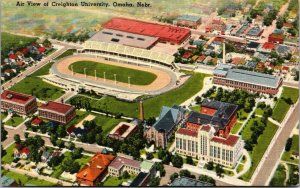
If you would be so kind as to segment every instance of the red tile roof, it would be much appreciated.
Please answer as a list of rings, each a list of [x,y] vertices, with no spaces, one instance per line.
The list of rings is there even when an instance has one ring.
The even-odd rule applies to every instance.
[[[271,49],[271,50],[275,48],[276,45],[273,43],[267,42],[263,44],[262,48],[267,49]]]
[[[18,57],[14,54],[10,54],[9,57],[11,59],[16,59]]]
[[[204,125],[202,126],[201,126],[200,130],[202,130],[208,132],[209,132],[211,128],[212,127],[208,125]]]
[[[288,71],[289,69],[289,67],[285,66],[284,67],[283,65],[282,70],[284,70]]]
[[[24,48],[20,51],[22,51],[22,53],[28,53],[30,51],[26,48]]]
[[[25,63],[21,61],[17,61],[19,62],[16,62],[16,65],[21,66],[23,66]]]
[[[221,20],[214,20],[213,19],[212,24],[220,24],[220,25],[225,23]]]
[[[178,128],[177,134],[186,135],[190,136],[197,137],[198,134],[197,131],[188,129],[186,128],[180,128],[179,130]]]
[[[225,39],[226,38],[220,37],[215,37],[213,41],[218,41],[223,42]]]
[[[31,124],[38,125],[42,123],[43,121],[43,120],[39,118],[34,118],[36,119],[32,120]]]
[[[113,18],[107,22],[103,25],[104,28],[122,31],[127,32],[144,35],[149,36],[158,37],[161,39],[160,40],[172,42],[176,43],[180,43],[184,40],[190,35],[191,31],[188,29],[175,26],[165,25],[154,23],[146,22],[138,20],[123,18]]]
[[[205,55],[201,55],[198,59],[198,61],[202,62],[202,60],[203,62],[206,57]]]
[[[213,142],[215,142],[220,143],[225,145],[234,146],[236,144],[240,137],[234,135],[230,135],[226,138],[218,137],[214,136],[211,140]]]
[[[192,56],[192,53],[190,52],[185,52],[182,57],[186,59],[187,59]]]
[[[117,169],[121,169],[124,165],[129,166],[135,168],[140,168],[140,166],[141,162],[136,160],[130,159],[125,157],[119,156],[117,156],[112,162],[109,166],[110,167]]]
[[[3,71],[6,73],[13,73],[15,72],[11,69],[7,69]]]
[[[44,47],[39,47],[38,50],[41,54],[42,53],[46,51],[46,48]]]
[[[24,154],[29,155],[30,153],[30,151],[28,147],[24,147],[21,151],[20,154]]]
[[[39,107],[39,109],[45,110],[49,110],[51,111],[60,113],[65,114],[70,110],[75,107],[71,105],[59,103],[58,102],[48,101],[48,103],[44,104]]]
[[[277,33],[273,33],[269,35],[269,38],[278,39],[283,40],[284,39],[284,35],[282,34]]]
[[[109,155],[98,153],[96,153],[90,160],[88,164],[83,167],[82,170],[79,171],[76,176],[78,178],[94,182],[101,174],[105,172],[106,169],[111,162],[115,157],[113,155]]]
[[[34,98],[35,98],[35,97],[28,95],[15,92],[7,90],[5,90],[1,95],[1,100],[11,101],[17,103],[21,104],[25,104]]]

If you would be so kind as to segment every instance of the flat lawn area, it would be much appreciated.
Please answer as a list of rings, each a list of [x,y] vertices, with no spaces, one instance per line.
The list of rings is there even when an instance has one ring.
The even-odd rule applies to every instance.
[[[18,173],[10,171],[5,170],[4,172],[3,170],[3,175],[4,175],[11,178],[16,180],[16,182],[20,182],[22,187],[23,186],[26,184],[30,184],[36,186],[55,186],[56,184],[40,179],[35,178]]]
[[[258,121],[259,125],[261,123],[260,120],[260,118],[258,117],[254,117],[256,118],[251,118],[245,126],[244,126],[242,131],[241,132],[241,133],[243,140],[247,140],[251,138],[252,130],[251,132],[251,127],[253,123],[255,120]]]
[[[299,159],[293,159],[295,160],[291,159],[291,158],[293,151],[299,152],[299,135],[293,135],[292,140],[292,144],[291,148],[289,152],[284,151],[282,158],[283,161],[294,162],[292,163],[299,164]]]
[[[22,117],[18,116],[15,116],[11,117],[7,122],[6,120],[5,125],[11,126],[15,127],[22,123],[24,121],[25,121]]]
[[[281,97],[286,98],[291,98],[294,104],[295,102],[296,104],[297,99],[298,101],[299,93],[299,89],[287,87],[283,87],[283,92],[281,96]]]
[[[281,164],[279,164],[271,180],[270,185],[271,186],[283,186],[286,184],[284,183],[286,176],[286,171],[285,167]]]
[[[109,176],[104,182],[103,186],[118,186],[124,182],[125,182],[130,179],[133,180],[135,176],[131,176],[130,178],[126,179],[120,179],[117,177]]]
[[[243,164],[239,164],[236,170],[238,174],[240,172],[244,169],[244,165]]]
[[[82,157],[78,159],[75,160],[75,162],[78,162],[80,166],[80,169],[86,165],[89,161],[91,158],[91,157],[86,155],[82,155]],[[64,156],[67,157],[71,157],[71,152],[68,151],[64,153]]]
[[[241,110],[238,110],[237,114],[238,112],[238,118],[239,120],[243,120],[247,119],[247,118],[249,114],[250,113],[245,112],[244,109],[239,109]]]
[[[76,51],[76,49],[69,49],[63,53],[59,56],[54,59],[57,60],[58,60],[68,56],[73,55]]]
[[[1,120],[4,121],[2,120],[6,118],[6,114],[5,114],[1,112]]]
[[[290,107],[290,105],[286,103],[283,99],[278,99],[278,100],[273,110],[272,118],[277,121],[281,123],[284,118]]]
[[[4,32],[1,32],[1,52],[2,54],[3,52],[5,53],[9,52],[10,48],[18,49],[21,48],[25,47],[31,43],[36,41],[37,39],[38,38],[34,38],[17,35],[12,34]]]
[[[102,115],[97,114],[93,114],[96,115],[95,121],[97,125],[101,125],[101,126],[103,130],[103,134],[105,135],[109,133],[117,124],[123,121],[123,122],[127,120],[121,119],[116,119],[111,117],[107,117]]]
[[[78,61],[69,66],[69,70],[72,70],[72,65],[73,67],[73,71],[77,73],[84,74],[84,68],[86,68],[86,74],[91,76],[95,76],[95,69],[97,73],[97,77],[102,78],[104,77],[104,71],[106,75],[105,77],[110,80],[114,80],[114,74],[116,74],[116,80],[119,82],[128,83],[128,78],[130,75],[130,83],[134,85],[148,85],[152,83],[157,77],[156,75],[150,72],[133,69],[129,68],[101,63],[90,61]]]
[[[82,111],[76,110],[76,115],[74,119],[65,126],[68,128],[73,125],[75,125],[79,123],[81,121],[87,116],[88,116],[89,113],[85,111]]]
[[[238,123],[240,122],[236,123],[235,125],[231,131],[232,134],[236,134],[238,132],[242,125],[242,123]]]
[[[52,62],[48,63],[41,68],[36,71],[32,74],[30,75],[36,77],[38,76],[41,76],[49,74],[49,70],[54,63],[55,62]]]
[[[144,100],[144,112],[145,118],[153,117],[157,117],[161,110],[162,106],[168,106],[170,107],[176,104],[178,105],[190,98],[203,88],[203,80],[207,75],[199,73],[194,73],[191,77],[185,84],[178,88],[155,97],[148,99]],[[101,109],[103,110],[107,108],[107,111],[113,113],[123,113],[124,116],[134,117],[138,117],[139,111],[139,102],[128,102],[117,100],[116,98],[108,96],[104,96],[101,100],[90,100],[91,107],[97,109]],[[84,97],[83,95],[79,97]],[[74,96],[77,97],[79,96]]]
[[[193,111],[199,112],[201,108],[201,106],[200,105],[196,105],[189,108]]]
[[[252,176],[262,157],[264,153],[268,147],[272,139],[278,128],[277,126],[269,121],[268,121],[267,125],[262,135],[259,136],[258,140],[258,144],[255,145],[252,152],[250,154],[252,164],[250,168],[245,174],[241,176],[243,180],[249,181]],[[244,137],[243,138],[245,141]],[[243,137],[243,134],[242,135]]]
[[[58,87],[43,81],[42,79],[38,77],[29,76],[24,79],[10,88],[9,90],[10,90],[26,94],[36,96],[38,99],[46,101],[50,100],[54,100],[58,98],[64,94],[65,93],[62,89]]]
[[[1,158],[1,162],[4,164],[8,163],[8,164],[12,162],[13,162],[14,158],[13,154],[15,146],[15,144],[13,144],[9,146],[6,150],[6,154]]]
[[[263,109],[259,108],[256,108],[255,113],[257,115],[263,115],[263,111],[264,113]]]

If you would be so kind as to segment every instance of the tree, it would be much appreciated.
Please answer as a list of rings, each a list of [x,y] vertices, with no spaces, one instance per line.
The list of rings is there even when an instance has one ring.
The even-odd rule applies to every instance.
[[[186,159],[186,163],[191,165],[195,164],[193,162],[193,160],[191,156],[187,156]]]
[[[52,156],[54,157],[50,157],[52,158],[47,162],[48,166],[54,167],[59,165],[59,163],[60,165],[63,159],[63,156]]]
[[[190,177],[191,175],[191,173],[187,170],[180,170],[179,175],[181,177]]]
[[[147,151],[146,155],[146,159],[149,160],[153,159],[154,157],[152,153],[148,153]]]
[[[154,187],[158,186],[160,182],[160,178],[158,177],[153,177],[155,178],[151,178],[149,184],[150,187]]]
[[[213,170],[214,168],[214,163],[211,161],[210,160],[207,164],[207,169],[209,170]]]
[[[71,156],[73,160],[77,159],[82,157],[83,148],[79,147],[81,148],[75,148],[72,153]]]
[[[125,170],[122,175],[123,179],[128,179],[130,177],[129,173]]]
[[[1,141],[2,141],[6,140],[8,132],[4,129],[3,123],[1,123]]]
[[[196,104],[201,104],[202,100],[203,99],[199,96],[198,96],[195,98]]]
[[[164,166],[161,162],[159,163],[155,163],[155,166],[156,170],[160,172],[160,176],[162,177],[165,176],[165,171]]]
[[[217,176],[222,177],[222,175],[224,172],[223,166],[219,164],[217,164],[216,167],[216,172]]]
[[[178,179],[179,174],[178,176],[178,173],[174,172],[176,173],[171,174],[170,179],[172,183],[177,177]]]
[[[57,132],[58,137],[65,137],[66,135],[66,131],[64,126],[60,125],[59,127],[58,125]]]
[[[16,144],[20,144],[21,142],[20,135],[19,134],[15,134],[14,136],[14,140]]]
[[[286,141],[285,151],[289,152],[291,148],[293,140],[291,139],[293,138],[288,138],[287,143]]]
[[[149,117],[146,121],[147,125],[148,125],[152,126],[156,121],[155,117]]]
[[[62,163],[62,169],[67,172],[70,172],[71,174],[75,173],[79,171],[80,167],[79,163],[74,161],[70,158],[65,158]]]
[[[74,150],[75,148],[75,144],[74,143],[70,141],[68,144],[68,147],[66,147],[70,150]]]
[[[277,19],[276,24],[277,29],[281,29],[283,27],[284,21],[283,17],[279,16]]]
[[[181,168],[183,164],[183,160],[182,157],[176,154],[177,155],[172,156],[172,157],[171,161],[174,167]]]
[[[215,178],[214,180],[213,178],[206,175],[199,175],[199,179],[198,177],[199,181],[207,182],[213,184],[214,187],[216,184]]]
[[[63,148],[64,146],[64,141],[62,139],[58,139],[57,141],[56,139],[56,144],[59,148]]]
[[[50,140],[53,145],[56,146],[57,145],[56,142],[58,138],[55,134],[51,134],[50,136]]]

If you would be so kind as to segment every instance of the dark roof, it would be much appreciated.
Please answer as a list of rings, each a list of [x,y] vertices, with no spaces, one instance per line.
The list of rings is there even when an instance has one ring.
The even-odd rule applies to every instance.
[[[171,184],[171,186],[183,186],[187,187],[202,186],[213,186],[213,184],[205,182],[190,178],[186,177],[182,177],[180,178],[176,178]]]
[[[136,178],[134,179],[130,185],[130,187],[136,187],[141,185],[141,184],[144,180],[149,174],[148,173],[140,172]]]
[[[246,46],[249,48],[259,48],[257,47],[261,44],[256,42],[251,42]]]
[[[216,112],[211,116],[212,115],[203,114],[196,112],[193,111],[190,115],[188,119],[188,123],[189,122],[197,124],[210,124],[214,126],[217,130],[221,128],[221,129],[228,125],[229,121],[233,114],[237,111],[238,107],[237,105],[223,102],[204,99],[201,106],[209,108],[216,109]]]

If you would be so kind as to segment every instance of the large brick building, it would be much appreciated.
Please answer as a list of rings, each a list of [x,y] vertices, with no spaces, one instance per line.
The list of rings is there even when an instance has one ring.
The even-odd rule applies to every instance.
[[[1,95],[1,111],[7,111],[15,113],[19,115],[28,115],[33,113],[36,111],[37,107],[36,97],[19,93],[7,90],[5,90]]]
[[[201,23],[201,18],[199,16],[189,15],[180,15],[182,16],[178,16],[176,20],[176,24],[177,26],[181,26],[188,27],[196,29]]]
[[[190,130],[194,130],[195,131],[199,129],[202,125],[206,125],[208,124],[214,127],[216,131],[215,135],[218,136],[226,138],[229,135],[230,131],[234,126],[237,120],[237,114],[238,106],[233,104],[216,101],[205,99],[204,99],[201,105],[201,109],[200,113],[196,112],[191,112],[191,113],[188,118],[186,123],[186,127]]]
[[[223,85],[230,87],[231,87],[248,91],[270,94],[274,95],[278,93],[279,88],[282,84],[282,78],[276,76],[250,71],[245,70],[237,69],[230,65],[224,64],[220,64],[214,71],[213,76],[213,82],[214,84]]]
[[[42,105],[38,108],[39,116],[42,118],[50,120],[64,124],[66,124],[70,122],[76,116],[76,112],[75,107],[67,104],[58,103],[56,102],[50,101]]]
[[[96,153],[84,167],[77,173],[76,178],[77,182],[88,186],[94,186],[104,178],[108,173],[108,165],[112,162],[115,157],[113,155],[109,155],[98,153]]]

